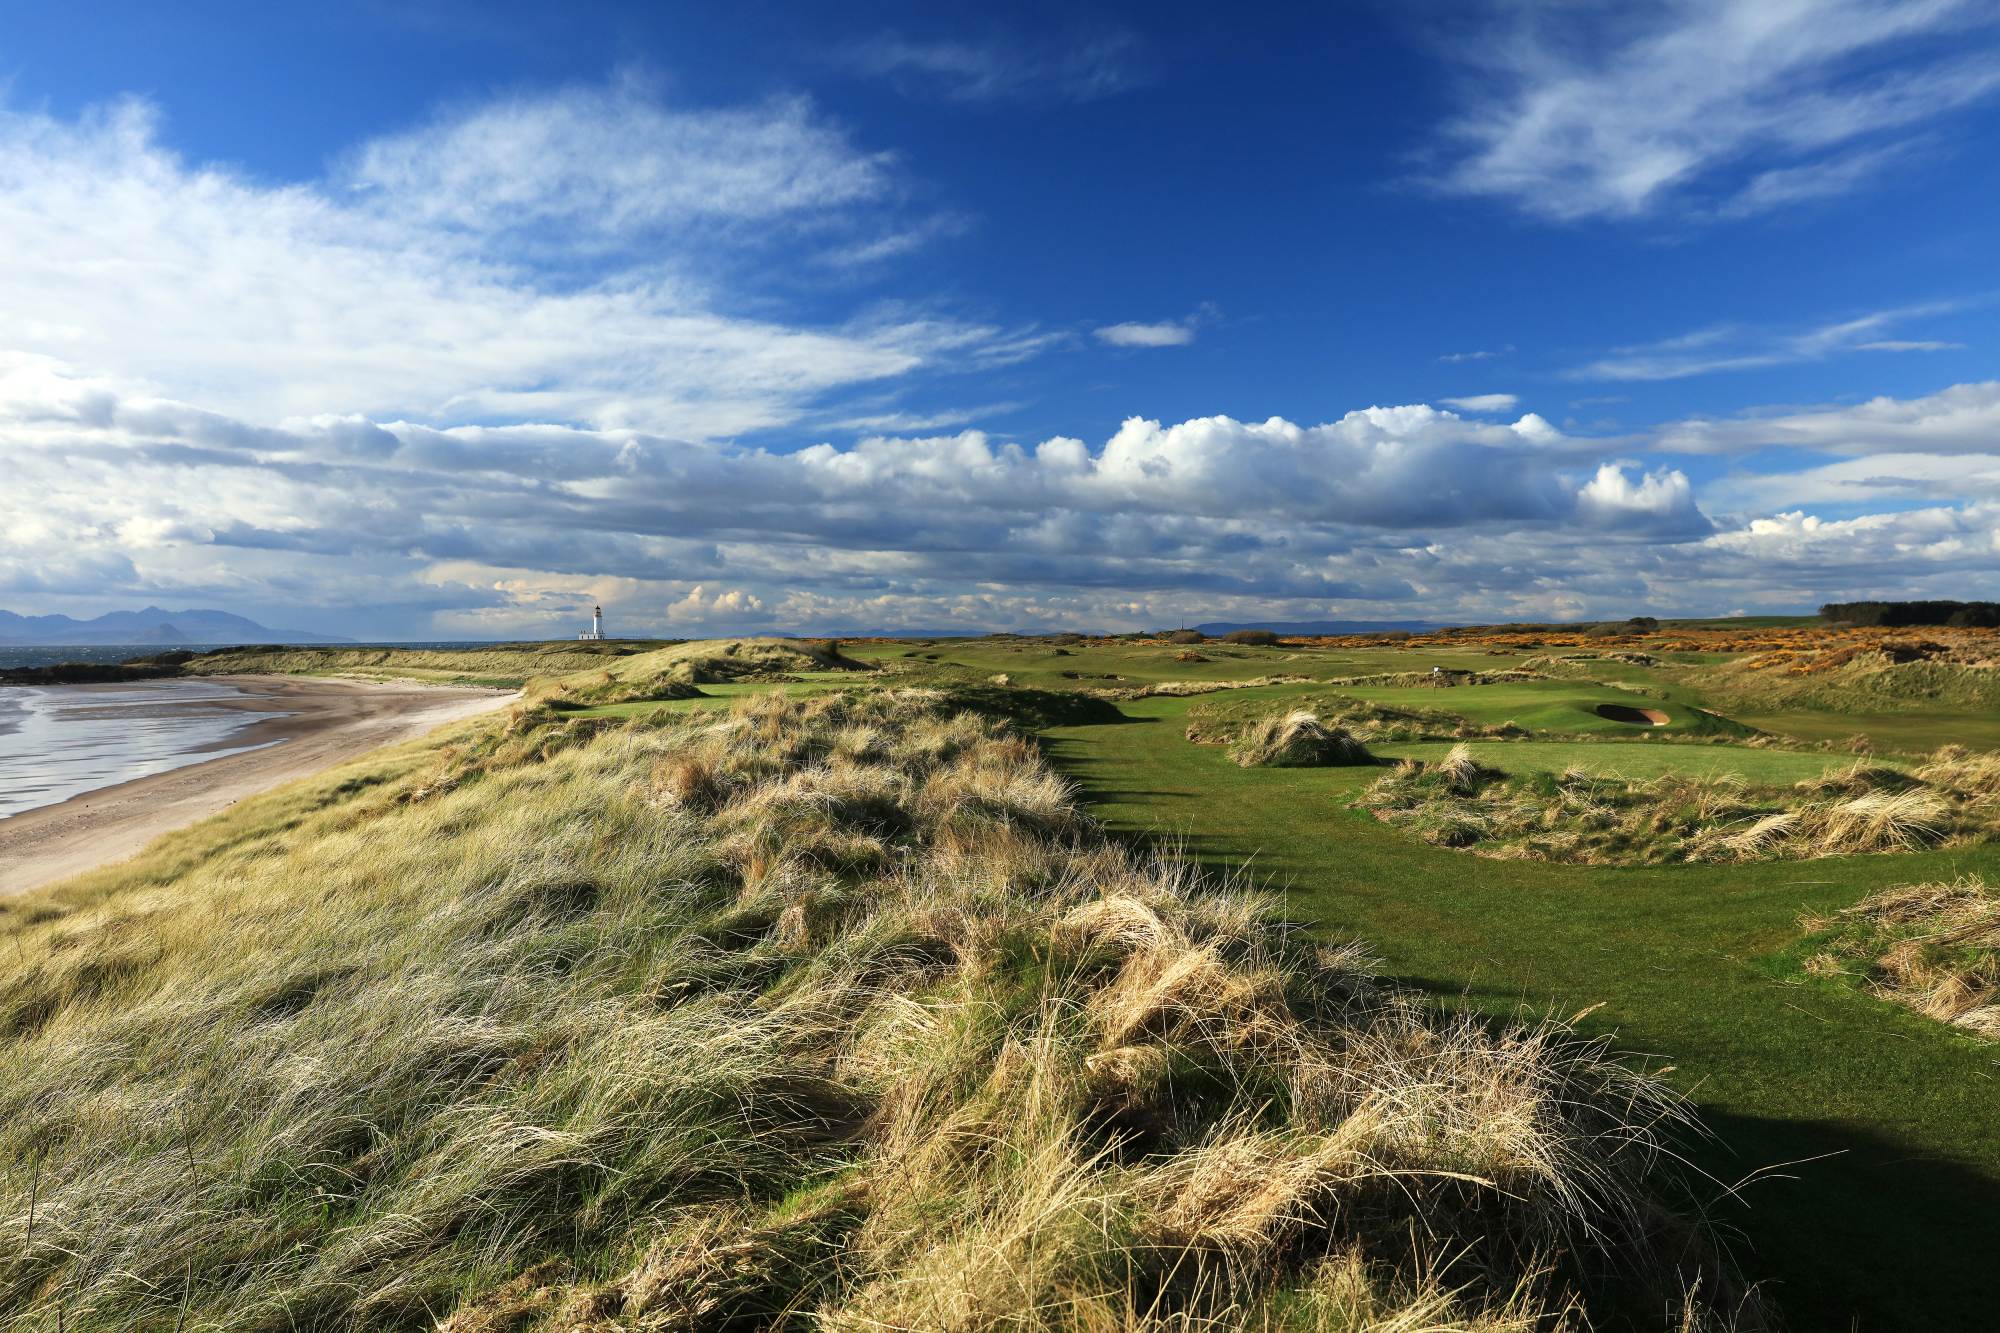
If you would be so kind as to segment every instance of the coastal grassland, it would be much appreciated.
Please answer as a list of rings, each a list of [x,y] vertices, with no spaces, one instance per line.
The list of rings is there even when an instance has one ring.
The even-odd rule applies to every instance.
[[[1710,1326],[1741,1297],[1687,1208],[1702,1198],[1673,1160],[1692,1143],[1684,1102],[1652,1073],[1558,1023],[1451,1014],[1379,979],[1359,947],[1290,930],[1278,905],[1182,861],[1147,859],[1104,837],[1032,742],[939,692],[868,691],[742,698],[720,711],[579,720],[535,705],[287,787],[165,841],[139,860],[0,907],[0,1316],[16,1329],[721,1329],[1543,1329],[1597,1315],[1680,1329]]]
[[[1525,1004],[1581,1013],[1580,1029],[1674,1058],[1670,1079],[1695,1098],[1717,1139],[1696,1151],[1696,1163],[1726,1181],[1756,1177],[1717,1217],[1794,1328],[1927,1329],[1983,1326],[1992,1311],[1985,1238],[2000,1231],[2000,1124],[1991,1100],[2000,1057],[1993,1048],[1856,986],[1803,975],[1796,953],[1801,913],[1830,916],[1895,885],[2000,876],[2000,848],[1988,846],[1808,861],[1620,868],[1493,860],[1428,846],[1352,807],[1382,768],[1238,768],[1221,747],[1189,744],[1183,733],[1202,700],[1159,697],[1119,702],[1119,722],[1052,729],[1045,737],[1060,770],[1079,781],[1093,811],[1123,835],[1178,846],[1206,866],[1253,864],[1319,938],[1367,938],[1391,975],[1430,994],[1438,1005],[1505,1019]],[[1613,754],[1641,747],[1668,756],[1762,758],[1769,750],[1654,742],[1605,744]],[[1472,746],[1504,755],[1535,740]]]
[[[661,644],[644,640],[556,641],[471,646],[463,649],[245,647],[195,654],[179,664],[178,674],[194,676],[257,674],[287,674],[349,677],[373,680],[416,680],[442,684],[519,688],[534,677],[554,677],[615,666],[623,659],[660,650]]]
[[[868,665],[841,656],[838,645],[824,640],[742,639],[735,640],[671,642],[648,640],[561,641],[469,646],[461,649],[352,648],[239,648],[193,655],[176,665],[178,675],[292,674],[520,688],[533,684],[532,695],[578,706],[694,696],[701,684],[769,680],[797,672],[866,671]]]

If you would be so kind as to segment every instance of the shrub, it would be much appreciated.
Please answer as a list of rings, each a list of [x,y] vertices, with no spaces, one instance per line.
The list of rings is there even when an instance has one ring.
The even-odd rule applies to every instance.
[[[1276,646],[1280,641],[1279,636],[1272,631],[1256,629],[1238,629],[1224,635],[1224,641],[1233,644],[1255,646]]]
[[[1199,630],[1181,629],[1166,635],[1167,642],[1178,645],[1188,645],[1205,643],[1209,637]]]

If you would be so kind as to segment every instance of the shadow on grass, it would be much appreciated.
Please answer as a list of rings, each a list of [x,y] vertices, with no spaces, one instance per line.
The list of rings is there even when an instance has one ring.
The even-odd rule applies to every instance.
[[[1995,1237],[2000,1237],[2000,1185],[1973,1168],[1941,1158],[1912,1155],[1908,1148],[1859,1127],[1829,1120],[1770,1119],[1703,1108],[1702,1121],[1715,1138],[1694,1148],[1694,1164],[1726,1184],[1741,1184],[1736,1198],[1722,1200],[1712,1217],[1743,1271],[1767,1280],[1767,1293],[1792,1329],[1929,1330],[1993,1328],[1996,1321]]]

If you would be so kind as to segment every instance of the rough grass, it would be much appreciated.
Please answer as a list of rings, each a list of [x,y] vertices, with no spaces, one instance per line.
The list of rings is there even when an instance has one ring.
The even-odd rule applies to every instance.
[[[1370,764],[1375,761],[1363,741],[1342,725],[1325,726],[1311,711],[1296,710],[1268,716],[1244,729],[1230,747],[1230,757],[1238,766],[1309,767]]]
[[[1383,818],[1438,846],[1473,848],[1486,855],[1590,864],[1631,864],[1798,859],[1967,845],[1992,839],[2000,823],[1994,792],[1981,785],[1989,766],[1960,758],[1935,761],[1914,773],[1861,760],[1787,787],[1753,786],[1737,774],[1693,775],[1668,771],[1646,781],[1605,776],[1579,765],[1557,772],[1511,774],[1480,764],[1462,743],[1443,758],[1424,763],[1408,758],[1370,788],[1361,802]]]
[[[1374,980],[1363,954],[1302,941],[1258,898],[1105,842],[1033,745],[933,694],[745,700],[731,711],[608,728],[525,708],[457,750],[243,807],[206,838],[0,915],[11,963],[0,994],[0,1316],[19,1329],[996,1328],[1201,1329],[1540,1328],[1579,1317],[1613,1292],[1637,1308],[1708,1318],[1682,1291],[1730,1292],[1695,1230],[1666,1207],[1683,1187],[1671,1156],[1688,1111],[1662,1084],[1556,1023],[1503,1030],[1437,1012]]]
[[[1948,645],[1923,645],[1938,648],[1940,656],[1909,656],[1894,641],[1868,640],[1852,643],[1821,640],[1799,650],[1783,650],[1742,658],[1722,668],[1702,673],[1702,688],[1743,711],[1812,710],[1840,713],[1920,712],[1944,708],[1984,710],[2000,709],[2000,673],[1993,635],[1959,632],[1946,636]]]
[[[1816,975],[1854,978],[1873,992],[1934,1020],[1950,1023],[1990,1041],[2000,1041],[2000,896],[1976,877],[1949,882],[1906,885],[1883,890],[1830,917],[1810,917],[1801,924],[1815,939],[1805,968]]]
[[[180,666],[181,675],[289,674],[354,676],[369,679],[416,679],[458,684],[501,684],[516,687],[536,677],[552,677],[615,666],[626,658],[657,651],[657,645],[641,641],[607,640],[481,645],[458,649],[236,647],[195,655]]]
[[[1573,766],[1620,778],[1648,779],[1672,772],[1702,777],[1733,773],[1756,785],[1781,785],[1819,776],[1848,762],[1843,756],[1741,744],[1671,743],[1650,739],[1570,741],[1509,740],[1503,743],[1472,741],[1473,752],[1491,765],[1513,773],[1560,772]],[[1435,759],[1450,747],[1444,740],[1412,743],[1389,742],[1377,752],[1392,758]]]

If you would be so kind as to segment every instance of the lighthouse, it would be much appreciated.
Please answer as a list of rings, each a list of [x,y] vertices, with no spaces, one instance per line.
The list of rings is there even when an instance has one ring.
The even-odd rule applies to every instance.
[[[579,635],[579,641],[595,641],[603,639],[602,624],[602,606],[594,606],[590,630]]]

